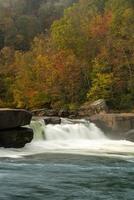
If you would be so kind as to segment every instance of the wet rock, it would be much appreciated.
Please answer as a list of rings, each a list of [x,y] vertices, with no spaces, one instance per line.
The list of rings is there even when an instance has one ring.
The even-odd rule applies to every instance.
[[[10,129],[4,130],[0,130],[0,147],[9,148],[21,148],[25,146],[25,144],[30,143],[32,141],[33,137],[33,130],[29,128],[18,128],[14,129]]]
[[[134,142],[134,129],[131,130],[126,133],[125,139],[129,141]]]
[[[60,110],[58,114],[59,117],[68,117],[69,115],[70,114],[68,109],[63,108],[63,109]]]
[[[94,115],[90,117],[89,116],[89,120],[96,124],[107,136],[113,139],[126,139],[126,134],[128,132],[133,129],[134,129],[134,114],[132,113],[126,113],[116,114],[113,113],[109,114],[100,114]],[[129,134],[128,136],[127,138],[129,138]]]
[[[20,126],[24,126],[30,124],[32,116],[33,115],[29,112],[25,110],[21,109],[0,109],[0,130],[5,129],[15,128]]]
[[[61,124],[61,118],[59,117],[46,117],[45,116],[44,121],[46,125],[51,124],[56,125],[57,124]]]

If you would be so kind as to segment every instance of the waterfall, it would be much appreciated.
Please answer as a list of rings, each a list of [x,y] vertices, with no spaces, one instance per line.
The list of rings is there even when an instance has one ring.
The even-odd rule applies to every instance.
[[[34,130],[35,138],[33,139],[38,140],[48,140],[46,141],[52,140],[50,141],[59,140],[96,140],[105,139],[104,133],[92,123],[88,122],[90,121],[82,120],[73,120],[63,119],[61,120],[61,124],[54,125],[48,124],[50,125],[45,125],[44,121],[41,118],[40,120],[34,121],[32,121],[31,126],[31,128]]]
[[[39,120],[35,119],[37,120],[33,120],[30,125],[30,128],[32,128],[34,133],[34,140],[41,140],[45,139],[45,124],[43,119],[37,119]]]
[[[117,141],[108,139],[100,129],[95,126],[96,125],[85,120],[78,120],[62,119],[61,124],[53,125],[45,125],[44,119],[33,119],[30,126],[34,132],[34,139],[31,143],[26,145],[23,149],[6,149],[0,148],[0,157],[4,157],[19,158],[25,156],[41,154],[48,153],[65,153],[69,154],[90,155],[95,155],[99,156],[100,155],[113,156],[118,155],[124,157],[125,156],[132,155],[134,151],[134,143],[127,141],[123,140]]]

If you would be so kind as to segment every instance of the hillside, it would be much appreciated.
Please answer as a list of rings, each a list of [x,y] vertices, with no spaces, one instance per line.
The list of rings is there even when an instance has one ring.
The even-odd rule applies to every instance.
[[[81,0],[73,5],[74,1],[63,0],[55,1],[31,0],[27,1],[11,0],[6,5],[6,1],[1,1],[0,12],[0,45],[1,49],[0,58],[0,82],[1,86],[0,91],[0,103],[1,107],[31,108],[41,108],[47,105],[54,107],[68,107],[72,109],[87,101],[91,102],[98,99],[105,99],[112,110],[134,110],[134,0]]]

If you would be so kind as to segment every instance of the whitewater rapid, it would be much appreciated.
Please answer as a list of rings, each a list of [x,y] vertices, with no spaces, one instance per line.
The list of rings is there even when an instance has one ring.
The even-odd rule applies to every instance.
[[[134,155],[134,143],[127,141],[123,140],[117,141],[108,139],[101,130],[96,127],[95,124],[89,122],[85,120],[76,120],[74,121],[66,119],[62,119],[62,123],[57,125],[46,125],[42,119],[32,121],[30,126],[34,131],[34,139],[31,144],[27,144],[23,149],[8,149],[0,148],[0,157],[20,158],[20,157],[33,155],[47,153],[52,153],[73,154],[86,155],[109,156],[116,156],[124,158],[131,158],[133,161]]]

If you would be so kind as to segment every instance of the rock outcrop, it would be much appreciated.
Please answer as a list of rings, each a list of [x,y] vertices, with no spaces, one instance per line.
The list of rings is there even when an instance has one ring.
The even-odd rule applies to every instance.
[[[105,100],[103,99],[99,99],[101,100],[98,100],[92,103],[88,102],[84,103],[80,108],[79,110],[79,114],[77,114],[81,117],[87,117],[91,116],[95,114],[103,113],[107,113],[108,111],[108,107]]]
[[[21,109],[0,109],[0,130],[14,128],[27,125],[30,124],[31,118],[32,118],[32,114],[29,112],[25,110]]]
[[[25,144],[31,142],[33,138],[33,130],[29,128],[25,128],[22,126],[29,125],[30,123],[32,118],[32,114],[29,112],[25,110],[19,109],[0,109],[0,147],[11,148],[21,148],[25,146]]]
[[[108,111],[108,107],[105,100],[103,98],[92,103],[91,102],[87,102],[82,105],[79,109],[70,110],[70,109],[63,108],[59,110],[51,109],[46,109],[48,108],[33,110],[32,113],[34,116],[45,117],[43,116],[51,117],[55,117],[72,118],[83,118],[91,116],[95,114],[102,113],[107,113]]]
[[[119,114],[100,114],[94,115],[90,117],[89,116],[89,120],[96,124],[100,129],[102,129],[107,136],[113,139],[125,139],[131,140],[129,139],[130,137],[132,142],[132,139],[134,142],[134,134],[133,136],[134,130],[133,132],[130,130],[134,129],[134,114],[132,113],[123,113]]]
[[[22,128],[10,129],[0,131],[0,147],[9,148],[20,148],[24,147],[26,143],[30,143],[32,141],[33,137],[33,130],[29,128],[24,128],[20,127]]]
[[[44,121],[46,125],[51,124],[56,125],[57,124],[61,124],[61,118],[59,117],[46,117],[45,116]]]
[[[78,110],[71,110],[63,108],[59,110],[52,109],[48,109],[44,108],[45,109],[41,109],[33,110],[32,112],[33,116],[44,117],[56,117],[71,118],[76,118],[78,115]]]

